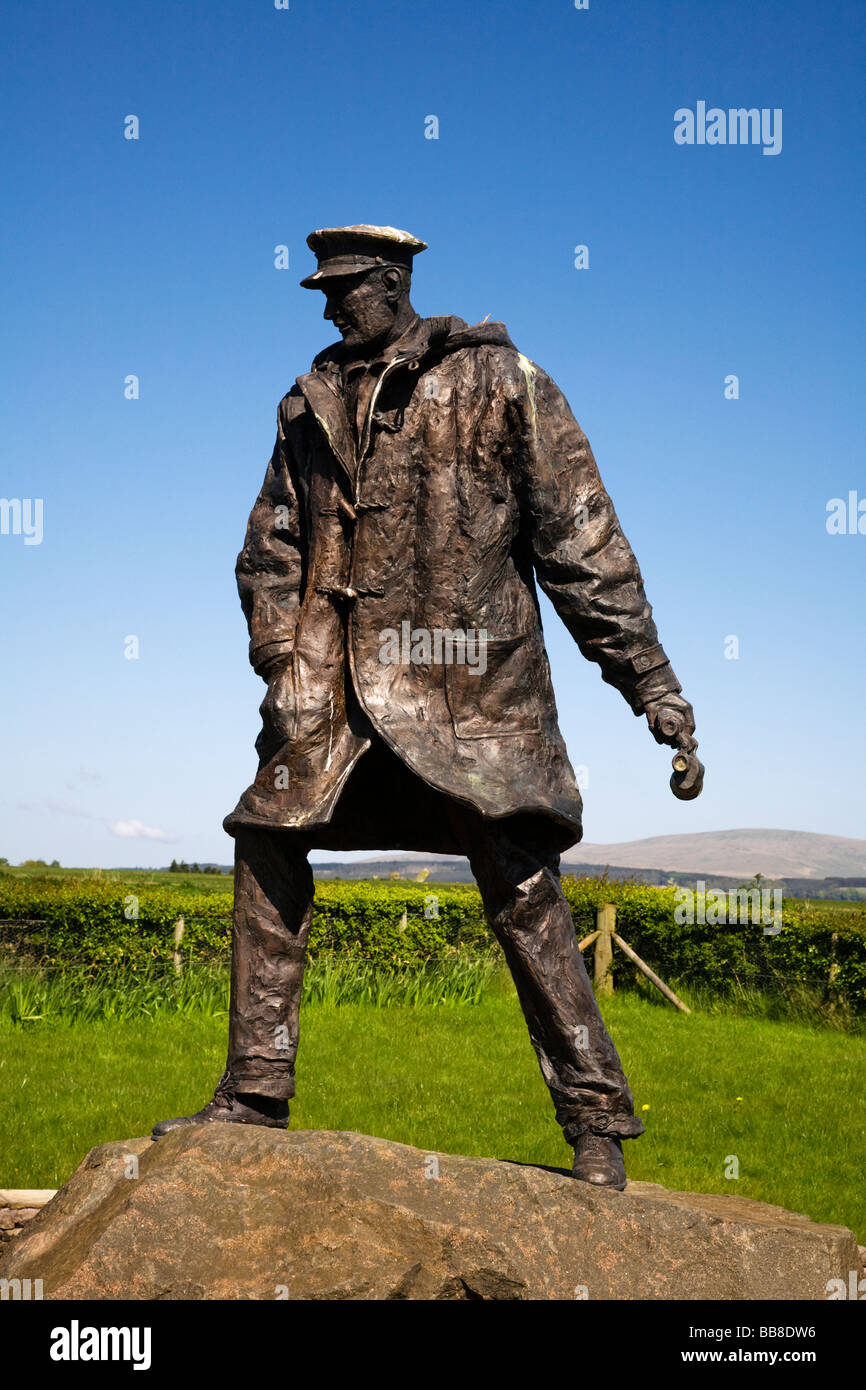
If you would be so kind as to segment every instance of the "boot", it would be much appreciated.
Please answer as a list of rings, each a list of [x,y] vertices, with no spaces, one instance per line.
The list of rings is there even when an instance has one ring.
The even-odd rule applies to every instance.
[[[621,1143],[616,1137],[597,1135],[587,1132],[578,1138],[575,1144],[575,1155],[571,1175],[576,1179],[599,1186],[622,1190],[626,1187],[626,1176]]]
[[[151,1136],[155,1141],[176,1127],[214,1122],[241,1124],[251,1124],[282,1129],[288,1129],[289,1113],[288,1102],[284,1099],[275,1099],[250,1093],[236,1094],[235,1084],[227,1071],[220,1079],[213,1098],[203,1109],[193,1115],[166,1120],[155,1125]]]

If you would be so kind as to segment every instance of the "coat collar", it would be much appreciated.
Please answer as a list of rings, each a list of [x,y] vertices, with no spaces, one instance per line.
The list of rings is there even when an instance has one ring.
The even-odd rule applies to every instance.
[[[400,336],[386,347],[375,357],[368,362],[362,358],[354,358],[348,354],[344,354],[340,365],[342,372],[347,373],[354,370],[363,369],[374,371],[380,371],[401,357],[406,356],[410,359],[426,346],[427,336],[424,330],[424,321],[416,314]]]
[[[411,354],[426,348],[429,335],[428,325],[435,320],[424,320],[416,313],[401,335],[367,363],[363,358],[357,358],[340,342],[328,346],[314,358],[311,368],[312,373],[325,372],[336,378],[345,370],[357,367],[386,366],[407,352]]]
[[[320,353],[314,360],[311,371],[298,377],[297,383],[350,484],[354,484],[357,465],[357,451],[342,392],[342,374],[344,366],[353,365],[342,349],[341,343]],[[413,361],[426,351],[428,340],[424,321],[417,314],[402,334],[368,365],[383,370],[400,360]]]
[[[354,486],[357,464],[357,451],[342,392],[342,370],[349,360],[342,343],[336,343],[317,355],[310,371],[297,378],[297,384],[304,396],[350,486]],[[391,344],[370,365],[379,365],[382,371],[399,362],[421,366],[454,350],[486,343],[504,346],[512,346],[503,324],[494,322],[471,326],[455,316],[422,318],[416,314],[401,336]]]

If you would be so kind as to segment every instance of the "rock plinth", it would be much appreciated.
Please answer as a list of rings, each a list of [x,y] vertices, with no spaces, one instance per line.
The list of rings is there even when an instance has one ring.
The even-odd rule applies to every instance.
[[[828,1282],[860,1268],[859,1250],[851,1231],[744,1198],[673,1192],[651,1183],[631,1182],[621,1194],[575,1181],[565,1172],[492,1159],[435,1154],[388,1141],[346,1132],[291,1131],[215,1124],[177,1128],[157,1143],[140,1137],[92,1149],[64,1188],[31,1220],[0,1263],[0,1278],[42,1280],[45,1299],[443,1300],[826,1299]]]

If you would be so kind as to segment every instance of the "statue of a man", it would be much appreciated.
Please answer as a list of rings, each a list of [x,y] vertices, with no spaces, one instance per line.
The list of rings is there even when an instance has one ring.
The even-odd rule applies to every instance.
[[[621,1141],[643,1133],[619,1058],[598,1011],[559,878],[560,853],[581,838],[581,799],[558,724],[535,583],[540,584],[586,658],[592,659],[660,742],[694,749],[694,716],[658,639],[637,563],[599,476],[588,442],[553,380],[514,348],[501,322],[469,326],[458,317],[419,318],[409,299],[413,258],[426,244],[395,228],[363,225],[319,230],[307,238],[319,268],[300,283],[325,294],[325,311],[343,340],[320,353],[279,404],[276,443],[236,567],[239,590],[250,633],[250,661],[265,683],[257,777],[223,824],[236,841],[231,1007],[227,1064],[213,1099],[197,1114],[157,1124],[155,1138],[180,1124],[218,1122],[287,1127],[298,1040],[299,1005],[313,898],[310,849],[398,849],[467,855],[492,929],[505,954],[578,1179],[620,1189],[626,1184]]]

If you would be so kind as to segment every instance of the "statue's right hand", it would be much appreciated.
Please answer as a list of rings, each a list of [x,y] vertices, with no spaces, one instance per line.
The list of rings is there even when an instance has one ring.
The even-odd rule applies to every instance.
[[[274,747],[279,746],[291,736],[295,712],[295,700],[293,663],[291,654],[285,654],[272,662],[267,672],[268,690],[259,708],[263,723],[262,737],[266,745]]]
[[[646,705],[645,714],[651,731],[656,742],[691,752],[698,746],[694,738],[695,728],[695,720],[693,708],[681,695],[671,692],[655,699]]]
[[[256,672],[266,683],[270,684],[275,675],[291,664],[293,654],[292,651],[281,650],[277,652],[268,659],[255,665]]]

